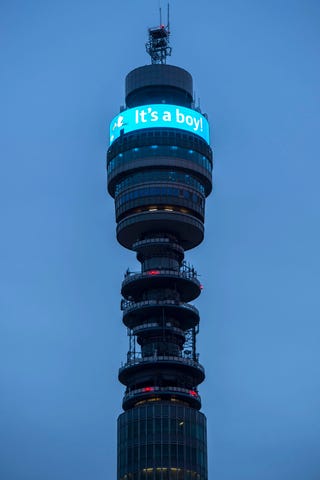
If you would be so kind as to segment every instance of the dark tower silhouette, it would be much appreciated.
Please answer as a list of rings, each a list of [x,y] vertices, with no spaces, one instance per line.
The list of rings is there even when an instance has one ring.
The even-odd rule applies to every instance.
[[[149,29],[149,40],[146,46],[153,64],[134,69],[126,77],[126,105],[110,124],[110,145],[107,155],[108,191],[115,200],[115,210],[117,226],[117,238],[120,244],[136,253],[142,269],[138,273],[127,271],[121,286],[123,319],[129,338],[129,349],[126,361],[119,370],[119,380],[126,387],[122,405],[124,411],[118,418],[118,480],[207,480],[206,417],[200,412],[201,402],[197,387],[205,378],[204,368],[199,362],[196,344],[199,322],[199,311],[190,303],[199,296],[202,288],[194,268],[184,261],[184,251],[198,246],[203,241],[205,200],[212,188],[212,151],[209,145],[209,130],[206,116],[194,107],[192,77],[185,69],[166,64],[166,56],[172,53],[169,44],[169,25]]]

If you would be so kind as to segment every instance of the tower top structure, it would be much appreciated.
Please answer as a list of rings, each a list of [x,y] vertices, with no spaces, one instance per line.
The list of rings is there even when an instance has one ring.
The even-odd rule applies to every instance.
[[[166,60],[168,56],[171,56],[172,49],[169,44],[170,42],[170,9],[168,3],[167,8],[167,25],[165,26],[162,22],[162,11],[161,6],[159,10],[160,16],[160,25],[157,27],[152,27],[148,29],[148,41],[146,44],[146,52],[150,55],[152,64],[166,64]]]
[[[160,11],[160,27],[149,28],[149,40],[146,45],[152,63],[134,69],[126,75],[125,105],[110,122],[110,144],[107,155],[108,190],[115,202],[116,235],[119,244],[135,253],[140,269],[133,271],[127,270],[121,286],[121,300],[122,320],[129,338],[126,360],[120,367],[118,378],[125,388],[122,404],[123,411],[118,418],[118,469],[117,480],[208,480],[207,461],[206,417],[201,411],[201,399],[197,388],[205,380],[205,371],[199,360],[196,339],[199,331],[200,315],[198,309],[191,303],[199,297],[202,287],[196,271],[185,259],[185,252],[200,245],[204,236],[205,201],[212,189],[212,150],[210,146],[209,124],[206,116],[194,107],[192,75],[181,67],[166,64],[167,56],[171,55],[168,5],[168,26],[163,25]]]

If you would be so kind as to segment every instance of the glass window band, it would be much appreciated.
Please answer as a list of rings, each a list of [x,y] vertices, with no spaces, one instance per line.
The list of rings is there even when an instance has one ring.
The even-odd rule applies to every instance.
[[[151,146],[147,147],[136,147],[119,154],[108,161],[107,168],[107,173],[111,174],[115,168],[118,168],[127,164],[135,160],[139,160],[145,158],[159,158],[160,156],[176,158],[180,158],[191,161],[205,169],[211,174],[212,170],[212,163],[206,156],[194,150],[175,146],[162,146],[158,145],[156,149]]]
[[[181,130],[160,128],[155,130],[141,130],[137,132],[130,133],[120,136],[109,148],[107,154],[107,159],[108,163],[113,158],[121,153],[131,149],[154,145],[163,146],[176,146],[181,148],[194,150],[207,157],[212,164],[212,150],[209,144],[196,135],[189,133],[182,133]]]
[[[157,404],[137,407],[122,414],[118,421],[118,478],[122,479],[126,476],[136,474],[138,479],[145,478],[152,480],[163,479],[188,479],[207,480],[206,420],[203,414],[189,407],[172,405],[168,403],[161,402]],[[159,472],[166,473],[162,476],[157,476]]]
[[[116,185],[115,194],[117,196],[122,192],[127,189],[135,186],[142,183],[161,182],[175,183],[184,184],[188,186],[192,187],[198,191],[203,195],[205,195],[205,191],[203,185],[191,175],[177,171],[173,170],[157,169],[153,169],[135,173],[128,176],[126,178]]]

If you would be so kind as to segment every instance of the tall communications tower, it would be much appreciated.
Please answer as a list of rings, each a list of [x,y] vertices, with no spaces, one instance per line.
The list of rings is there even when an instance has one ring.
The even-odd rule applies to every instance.
[[[169,25],[149,29],[149,41],[145,45],[153,63],[132,70],[126,77],[125,106],[112,121],[110,127],[110,144],[107,155],[108,191],[115,201],[115,213],[117,225],[117,239],[122,246],[135,252],[141,266],[138,272],[126,272],[121,286],[123,319],[129,338],[129,348],[126,359],[119,371],[119,381],[126,387],[122,405],[124,412],[118,417],[118,480],[207,480],[207,458],[206,417],[200,412],[201,404],[197,386],[206,378],[196,348],[196,339],[199,329],[199,311],[190,303],[200,295],[202,287],[194,268],[184,260],[185,251],[196,247],[203,241],[205,200],[212,190],[212,151],[209,144],[209,126],[206,116],[194,107],[192,76],[187,71],[179,67],[166,64],[166,58],[171,52],[169,45]]]

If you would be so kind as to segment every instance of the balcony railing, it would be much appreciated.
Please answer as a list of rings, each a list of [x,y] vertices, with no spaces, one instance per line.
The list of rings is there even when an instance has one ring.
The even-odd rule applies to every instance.
[[[175,327],[170,324],[167,323],[163,325],[161,325],[158,323],[152,322],[154,323],[148,323],[142,324],[132,329],[132,333],[136,335],[145,330],[153,329],[157,328],[158,329],[166,329],[171,331],[169,332],[175,333],[179,335],[183,335],[184,337],[184,332],[182,329]]]
[[[180,302],[176,300],[147,300],[139,302],[135,302],[127,300],[121,299],[121,310],[123,310],[125,314],[127,314],[134,310],[146,307],[158,306],[162,307],[169,306],[177,306],[186,310],[191,311],[197,315],[199,314],[198,309],[192,305],[188,304],[189,303]]]
[[[131,356],[129,355],[127,362],[125,363],[122,362],[119,371],[120,372],[129,367],[136,365],[140,365],[149,363],[162,362],[173,362],[178,363],[196,368],[204,373],[204,368],[199,364],[198,359],[198,353],[195,360],[189,357],[183,356],[172,356],[158,355],[155,351],[155,354],[151,356],[143,357],[142,358],[141,353],[136,353]]]
[[[156,277],[157,276],[162,277],[160,276],[175,278],[180,278],[190,280],[200,288],[201,286],[197,276],[196,272],[181,271],[153,269],[145,272],[138,273],[126,272],[122,285],[122,287],[137,280]]]
[[[139,250],[139,248],[143,247],[147,245],[154,245],[156,246],[157,244],[161,245],[165,244],[170,247],[180,251],[182,253],[184,253],[184,249],[175,241],[166,237],[156,237],[154,238],[149,238],[142,240],[140,240],[134,243],[133,246],[134,249]]]
[[[139,395],[152,394],[157,393],[155,394],[168,393],[181,393],[185,395],[191,396],[196,399],[200,401],[201,398],[196,389],[190,389],[179,387],[170,386],[164,387],[154,386],[146,387],[142,388],[129,390],[125,393],[124,398],[124,402],[131,398]]]
[[[183,263],[181,267],[177,270],[161,269],[151,269],[147,271],[143,272],[131,272],[129,269],[125,272],[124,277],[126,280],[129,276],[130,280],[135,276],[139,277],[143,276],[166,275],[178,275],[188,279],[193,279],[198,281],[198,275],[195,269],[191,266],[187,264]]]

